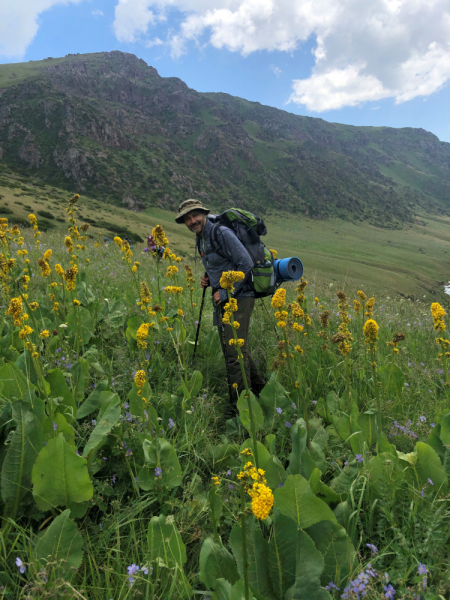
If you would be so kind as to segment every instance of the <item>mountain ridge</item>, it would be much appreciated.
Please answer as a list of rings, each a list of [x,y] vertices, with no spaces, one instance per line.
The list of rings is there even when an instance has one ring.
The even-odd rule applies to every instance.
[[[191,89],[180,78],[162,78],[155,69],[131,54],[113,51],[26,63],[0,65],[0,171],[14,170],[71,191],[76,190],[139,211],[148,206],[174,209],[185,197],[196,196],[216,208],[236,205],[264,213],[277,210],[303,214],[316,219],[334,216],[353,221],[366,220],[378,226],[396,228],[413,221],[418,211],[449,214],[450,180],[450,145],[423,129],[349,126],[294,114],[223,93],[201,93]]]

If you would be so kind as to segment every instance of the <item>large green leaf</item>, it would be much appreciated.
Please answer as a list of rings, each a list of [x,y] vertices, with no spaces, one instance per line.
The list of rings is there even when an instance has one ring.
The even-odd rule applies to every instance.
[[[74,448],[64,440],[63,434],[59,434],[56,438],[51,439],[39,453],[32,471],[33,493],[38,508],[44,511],[61,506],[77,510],[77,505],[91,499],[93,495],[93,486],[89,478],[86,460],[82,457],[77,455]]]
[[[78,334],[81,338],[84,345],[88,343],[93,333],[93,322],[89,310],[81,306],[70,309],[67,315],[67,322],[70,331],[74,334],[78,331]]]
[[[322,554],[324,561],[324,568],[321,578],[322,585],[327,585],[330,581],[343,588],[353,570],[356,553],[352,543],[344,528],[338,524],[327,521],[322,521],[308,528],[307,532],[314,542],[316,547]]]
[[[83,358],[79,358],[77,362],[71,367],[70,371],[72,378],[72,385],[73,395],[75,399],[76,404],[78,405],[82,403],[84,399],[85,388],[89,380],[89,365],[87,361]]]
[[[376,456],[371,458],[366,465],[366,471],[368,475],[368,491],[373,497],[382,498],[389,491],[391,495],[400,487],[405,480],[404,472],[399,462],[398,457],[388,453],[381,453]]]
[[[339,503],[347,498],[347,494],[339,494],[337,493],[324,483],[321,480],[321,474],[320,470],[316,468],[311,475],[309,482],[312,490],[316,496],[318,496],[322,499],[327,503]]]
[[[49,370],[47,376],[47,381],[50,385],[50,392],[52,397],[58,397],[62,398],[59,408],[60,412],[64,415],[68,422],[71,423],[76,419],[77,413],[77,409],[75,399],[67,384],[63,372],[58,367],[57,369]]]
[[[129,409],[131,414],[137,417],[144,418],[144,411],[150,400],[152,396],[152,391],[150,385],[148,381],[146,381],[139,395],[139,389],[133,381],[132,387],[127,396],[129,403]]]
[[[3,387],[1,391],[2,396],[9,400],[18,399],[23,399],[28,390],[31,388],[36,389],[33,385],[28,383],[25,374],[13,363],[8,363],[0,368],[0,380],[3,384]]]
[[[55,437],[60,433],[63,433],[65,439],[71,446],[75,447],[75,432],[73,428],[61,413],[55,413],[52,418],[51,416],[46,417],[42,423],[42,427],[45,435],[45,440],[47,441]]]
[[[78,419],[81,419],[90,414],[100,407],[100,393],[107,390],[108,386],[108,380],[104,380],[99,382],[96,387],[90,394],[82,404],[78,407],[77,416]]]
[[[287,469],[287,474],[301,474],[302,458],[306,450],[307,435],[306,426],[304,419],[298,419],[291,429],[292,450],[289,456],[289,465]]]
[[[330,600],[330,596],[326,590],[320,586],[320,579],[324,566],[322,555],[315,547],[314,543],[310,537],[303,531],[300,528],[297,533],[296,558],[296,577],[294,585],[288,590],[285,596],[285,600]]]
[[[56,517],[56,518],[39,539],[36,545],[36,557],[47,573],[47,577],[53,580],[60,578],[67,580],[72,579],[81,564],[83,556],[83,539],[74,522],[69,519],[70,510],[66,510]]]
[[[207,538],[203,543],[200,554],[200,579],[208,589],[214,589],[216,584],[217,579],[222,578],[232,584],[239,580],[239,576],[233,556],[219,543],[214,542],[213,538]]]
[[[400,367],[392,364],[380,367],[378,371],[378,377],[382,384],[384,392],[388,396],[394,396],[403,390],[405,382],[405,378],[403,373]]]
[[[254,595],[258,600],[271,599],[277,598],[273,593],[269,575],[269,551],[268,544],[257,527],[253,516],[246,517],[246,536],[249,585]],[[242,578],[244,577],[244,559],[242,541],[242,529],[240,525],[235,525],[231,532],[229,543],[236,561],[239,573]]]
[[[202,373],[198,371],[194,371],[190,380],[188,380],[186,384],[184,380],[181,386],[181,391],[183,395],[185,401],[186,401],[197,396],[201,389],[203,384],[203,377]]]
[[[162,515],[152,517],[149,523],[147,537],[149,562],[153,563],[160,559],[166,567],[171,568],[178,567],[181,569],[186,562],[186,551],[185,546],[177,529],[173,517],[166,517]]]
[[[440,425],[440,437],[444,445],[450,446],[450,413],[447,413],[442,419]]]
[[[281,513],[291,518],[303,529],[307,528],[320,521],[325,520],[336,522],[335,516],[327,504],[315,496],[307,480],[300,475],[289,475],[283,487],[274,491],[275,503],[275,510],[279,509]]]
[[[145,322],[141,316],[134,316],[127,321],[126,338],[128,342],[133,349],[137,349],[137,331],[142,323]]]
[[[105,391],[100,394],[101,409],[98,416],[96,424],[83,451],[83,456],[87,457],[91,451],[97,449],[102,442],[104,441],[111,430],[118,423],[121,413],[121,409],[119,405],[120,399],[118,395],[114,393]]]
[[[144,439],[143,446],[144,454],[146,465],[140,471],[138,475],[140,487],[146,491],[157,485],[163,485],[170,488],[180,485],[182,480],[182,470],[175,450],[168,440],[160,438],[155,438],[152,440]],[[155,471],[156,467],[161,469],[161,476],[156,476]]]
[[[247,393],[245,389],[241,393],[237,403],[237,407],[242,424],[244,428],[251,432],[250,411],[251,406],[255,430],[257,431],[264,426],[264,415],[260,405],[251,391],[250,394],[250,398],[247,398]]]
[[[417,461],[415,465],[415,469],[420,485],[424,488],[428,483],[431,490],[436,492],[445,493],[448,487],[448,478],[443,465],[442,465],[438,455],[431,446],[423,442],[417,442],[415,448],[417,456]],[[429,480],[433,481],[433,485],[429,484]]]
[[[245,593],[245,586],[242,580],[237,581],[233,586],[227,581],[222,578],[216,579],[216,584],[215,591],[219,600],[246,600]],[[250,596],[249,600],[253,600],[255,596],[251,595]]]
[[[290,408],[292,402],[286,393],[286,391],[282,385],[277,380],[278,373],[274,372],[269,381],[262,390],[259,395],[259,402],[265,415],[265,423],[268,427],[277,417],[276,407],[285,410]]]
[[[295,580],[297,554],[296,549],[298,534],[298,526],[292,519],[279,513],[275,516],[272,534],[269,545],[269,568],[270,576],[274,592],[276,598],[284,598],[287,590],[294,584]]]
[[[270,487],[272,491],[282,486],[287,478],[287,474],[281,463],[278,458],[274,456],[270,456],[269,460],[261,467],[264,469],[268,487]]]
[[[269,453],[267,449],[261,442],[257,441],[257,451],[258,465],[261,469],[268,461],[271,455]],[[239,452],[241,452],[247,448],[249,448],[255,456],[255,452],[254,448],[252,439],[247,439],[241,444]],[[255,460],[253,456],[245,460],[251,460],[255,465]]]
[[[26,409],[26,405],[19,400],[12,405],[12,414],[16,427],[11,443],[3,461],[1,477],[1,488],[2,498],[5,504],[5,515],[16,515],[20,500],[31,488],[31,477],[33,466],[40,450],[44,445],[44,433],[39,419],[31,412]]]
[[[367,443],[370,448],[376,445],[378,441],[378,434],[377,415],[376,411],[369,410],[359,415],[358,421],[364,435]]]

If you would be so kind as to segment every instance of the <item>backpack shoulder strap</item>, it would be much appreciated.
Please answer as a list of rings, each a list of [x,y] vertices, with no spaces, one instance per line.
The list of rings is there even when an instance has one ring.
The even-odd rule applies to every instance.
[[[223,258],[227,258],[222,251],[217,241],[217,232],[219,228],[220,228],[222,224],[220,223],[214,223],[210,233],[210,238],[211,250],[216,253]]]

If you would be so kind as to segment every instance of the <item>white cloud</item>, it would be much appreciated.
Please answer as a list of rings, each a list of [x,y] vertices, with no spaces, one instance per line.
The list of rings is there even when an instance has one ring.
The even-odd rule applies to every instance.
[[[100,9],[96,9],[92,11],[91,10],[91,14],[94,16],[104,16],[104,15],[103,11],[99,10]]]
[[[270,68],[277,77],[284,72],[284,71],[279,68],[279,67],[272,65],[270,65]]]
[[[114,28],[119,41],[135,41],[142,37],[145,41],[150,26],[160,19],[166,17],[169,10],[177,10],[183,19],[177,30],[168,32],[172,56],[177,57],[187,52],[188,44],[193,42],[198,45],[210,44],[216,48],[239,52],[244,56],[257,51],[278,51],[291,53],[311,38],[317,40],[313,55],[315,64],[309,78],[293,80],[293,92],[289,101],[302,104],[312,111],[319,112],[393,97],[398,104],[419,96],[427,96],[440,89],[450,78],[450,4],[448,0],[155,0],[120,0],[116,7]]]
[[[160,38],[156,37],[156,38],[146,41],[145,44],[146,47],[149,48],[156,46],[163,45],[164,43]]]
[[[34,38],[38,30],[38,19],[41,13],[56,5],[66,5],[70,3],[77,3],[82,0],[2,0],[0,3],[0,54],[9,58],[22,58],[27,48]]]

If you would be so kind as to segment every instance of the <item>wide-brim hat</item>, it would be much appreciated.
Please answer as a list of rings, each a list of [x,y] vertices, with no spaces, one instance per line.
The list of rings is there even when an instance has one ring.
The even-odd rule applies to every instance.
[[[184,200],[180,205],[178,209],[178,214],[174,221],[180,224],[184,222],[184,217],[190,212],[195,210],[199,210],[209,214],[210,210],[203,205],[199,200],[193,199]]]

